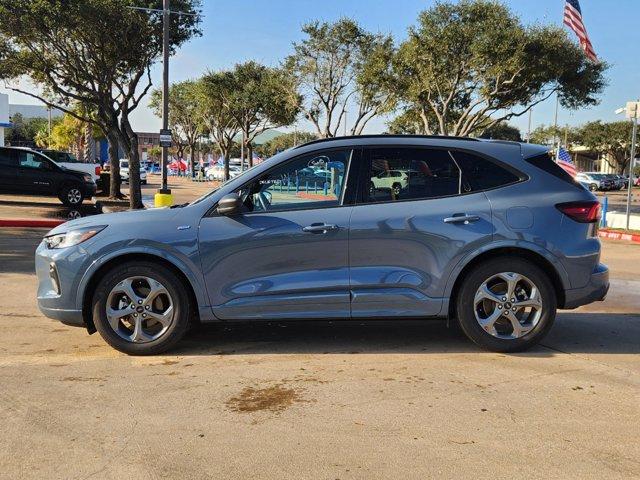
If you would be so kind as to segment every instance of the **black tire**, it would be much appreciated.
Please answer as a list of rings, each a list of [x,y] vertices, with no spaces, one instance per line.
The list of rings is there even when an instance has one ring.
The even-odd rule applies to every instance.
[[[148,184],[147,183],[147,180],[141,180],[141,184],[144,185]]]
[[[74,207],[81,205],[84,199],[84,193],[79,185],[73,184],[69,184],[64,186],[63,186],[58,195],[61,202],[67,206]]]
[[[392,186],[392,190],[393,194],[397,197],[399,195],[400,195],[402,189],[401,184],[398,183],[394,183]]]
[[[531,262],[524,259],[504,256],[495,258],[479,264],[470,272],[466,275],[458,292],[455,304],[460,327],[468,338],[484,349],[496,352],[516,352],[525,350],[537,344],[548,332],[552,326],[556,315],[557,301],[555,290],[547,274]],[[542,302],[542,313],[536,326],[530,331],[519,338],[506,339],[496,337],[485,331],[476,319],[474,307],[474,298],[480,286],[488,279],[501,272],[511,272],[523,275],[532,281],[538,288]]]
[[[595,184],[590,184],[589,186],[589,190],[593,192],[593,191],[597,191],[598,190],[598,186]]]
[[[190,297],[186,287],[173,271],[160,264],[149,262],[134,262],[124,263],[107,272],[99,281],[94,294],[92,302],[93,319],[97,330],[105,341],[114,348],[126,354],[139,356],[148,355],[157,355],[174,347],[183,337],[188,330],[193,313]],[[157,339],[143,343],[136,343],[126,340],[116,333],[107,320],[106,309],[108,296],[113,288],[120,282],[129,277],[135,276],[148,277],[161,283],[169,293],[173,302],[173,317],[171,323],[165,332]]]

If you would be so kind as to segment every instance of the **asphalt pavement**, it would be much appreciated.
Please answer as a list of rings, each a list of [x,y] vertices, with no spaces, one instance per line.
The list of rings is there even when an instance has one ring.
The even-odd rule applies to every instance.
[[[526,353],[507,355],[480,351],[444,321],[313,322],[224,325],[195,329],[171,354],[142,358],[124,356],[107,346],[97,334],[89,337],[83,329],[68,327],[43,317],[36,308],[32,254],[44,231],[0,229],[0,288],[3,300],[0,316],[0,478],[96,479],[215,478],[259,479],[496,478],[640,478],[640,245],[604,242],[603,259],[612,267],[612,288],[607,301],[569,312],[561,312],[549,336],[537,347]]]

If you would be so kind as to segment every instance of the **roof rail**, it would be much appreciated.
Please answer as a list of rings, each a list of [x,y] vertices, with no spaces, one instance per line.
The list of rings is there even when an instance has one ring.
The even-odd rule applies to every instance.
[[[432,135],[386,134],[367,134],[363,135],[358,135],[346,136],[323,138],[311,141],[294,147],[294,149],[300,148],[304,146],[333,141],[343,140],[377,138],[404,138],[427,139],[443,139],[452,140],[475,141],[480,141],[479,139],[470,137],[449,136],[443,135]]]

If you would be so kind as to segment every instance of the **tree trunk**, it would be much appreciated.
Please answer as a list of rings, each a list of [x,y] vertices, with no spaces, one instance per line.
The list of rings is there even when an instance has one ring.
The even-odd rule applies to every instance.
[[[141,197],[140,174],[140,162],[138,150],[138,140],[136,135],[131,126],[127,116],[123,114],[120,121],[121,129],[121,136],[126,148],[129,164],[129,191],[130,209],[140,209],[144,208]]]
[[[191,177],[194,178],[195,176],[195,144],[190,144],[189,148],[191,153],[190,157]]]
[[[249,162],[248,161],[249,167],[250,168],[254,167],[253,166],[253,147],[251,141],[247,141],[247,151]]]
[[[111,166],[110,171],[110,182],[109,199],[122,199],[121,187],[121,183],[119,163],[119,159],[118,136],[116,132],[111,131],[107,133],[109,162]]]
[[[87,162],[94,163],[94,159],[92,153],[93,147],[92,149],[93,139],[93,129],[91,124],[85,122],[84,129],[84,138],[83,153],[84,161]]]

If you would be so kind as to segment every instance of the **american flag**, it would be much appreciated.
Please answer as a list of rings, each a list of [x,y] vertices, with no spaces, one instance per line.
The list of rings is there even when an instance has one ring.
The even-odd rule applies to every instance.
[[[565,0],[564,17],[564,24],[568,26],[578,37],[580,44],[586,55],[592,62],[597,62],[597,57],[594,50],[588,35],[583,20],[579,0]]]
[[[575,177],[577,173],[577,170],[571,158],[570,153],[561,147],[559,147],[558,156],[556,163],[568,173],[573,177]]]

